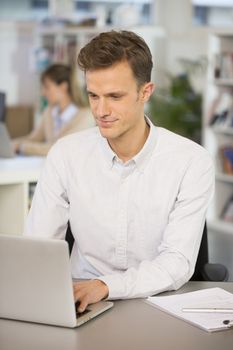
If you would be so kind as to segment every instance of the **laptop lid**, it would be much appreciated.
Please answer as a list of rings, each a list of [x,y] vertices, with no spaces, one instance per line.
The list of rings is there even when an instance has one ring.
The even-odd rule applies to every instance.
[[[4,123],[2,122],[0,122],[0,157],[5,158],[11,158],[15,156],[11,143],[11,140],[6,127]]]
[[[76,327],[88,321],[113,306],[112,302],[102,302],[90,305],[85,313],[77,318],[74,301],[72,279],[71,275],[68,245],[66,241],[61,240],[18,236],[0,235],[0,317],[46,324],[69,327]]]
[[[72,283],[69,260],[68,247],[66,241],[35,238],[28,238],[20,236],[0,236],[0,317],[49,324],[71,327],[75,327],[76,321]]]

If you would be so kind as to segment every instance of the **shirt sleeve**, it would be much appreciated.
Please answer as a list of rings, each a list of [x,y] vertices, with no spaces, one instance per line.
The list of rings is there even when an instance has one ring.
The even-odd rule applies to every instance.
[[[59,146],[59,142],[53,146],[53,147],[49,153],[44,167],[41,174],[38,184],[37,184],[30,211],[26,223],[24,231],[24,235],[41,236],[55,238],[65,238],[68,220],[69,210],[69,203],[67,195],[65,179],[65,167],[63,163]]]
[[[204,226],[207,208],[214,192],[214,169],[212,160],[207,153],[203,152],[191,160],[183,176],[178,194],[172,210],[169,216],[167,225],[164,231],[163,238],[159,247],[159,254],[152,261],[146,260],[142,261],[137,267],[132,267],[124,272],[102,276],[98,278],[108,285],[109,291],[108,299],[123,299],[130,298],[145,297],[169,290],[175,290],[179,288],[190,279],[194,271]]]

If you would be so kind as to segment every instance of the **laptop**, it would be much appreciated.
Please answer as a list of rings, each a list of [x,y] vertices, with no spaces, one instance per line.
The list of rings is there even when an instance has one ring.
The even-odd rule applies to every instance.
[[[73,328],[77,327],[97,316],[112,307],[114,303],[107,301],[103,301],[91,305],[81,314],[77,313],[73,294],[68,245],[66,241],[61,240],[7,235],[0,235],[0,318],[11,319],[59,326]]]
[[[11,142],[11,140],[6,127],[4,123],[2,122],[0,122],[0,158],[11,158],[15,156]]]

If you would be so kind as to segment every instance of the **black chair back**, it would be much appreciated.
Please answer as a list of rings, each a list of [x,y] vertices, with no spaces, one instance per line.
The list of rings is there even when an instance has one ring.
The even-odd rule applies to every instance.
[[[201,242],[198,255],[194,273],[190,280],[193,281],[202,281],[204,280],[203,275],[203,271],[204,265],[208,263],[208,258],[209,260],[208,253],[208,248],[207,231],[207,227],[206,223],[205,223]]]
[[[68,242],[69,249],[69,253],[71,254],[74,242],[74,238],[70,227],[70,223],[68,221],[68,226],[67,228],[65,240]]]

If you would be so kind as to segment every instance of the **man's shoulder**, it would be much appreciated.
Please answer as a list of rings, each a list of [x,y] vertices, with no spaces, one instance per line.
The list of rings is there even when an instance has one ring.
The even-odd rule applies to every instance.
[[[158,154],[159,155],[162,156],[164,160],[168,161],[171,167],[173,165],[177,169],[186,169],[192,165],[197,168],[197,171],[201,171],[205,169],[213,168],[213,159],[209,153],[204,147],[197,143],[187,138],[182,136],[163,128],[158,127],[157,130],[158,140],[156,149],[154,155],[156,160]]]
[[[79,158],[82,157],[87,157],[91,150],[95,149],[96,144],[102,139],[101,135],[99,131],[98,127],[94,127],[70,134],[59,139],[52,147],[47,156],[50,158],[69,158],[74,156]]]
[[[101,136],[98,127],[92,127],[87,129],[70,134],[59,139],[56,144],[59,144],[59,147],[72,147],[76,145],[82,144],[83,146],[85,145],[89,145],[93,142],[95,142],[100,139],[101,139]]]
[[[197,143],[193,141],[192,140],[164,128],[158,127],[159,139],[159,147],[161,150],[174,152],[178,155],[179,153],[186,154],[200,154],[200,153],[208,155],[207,151],[204,147]]]

